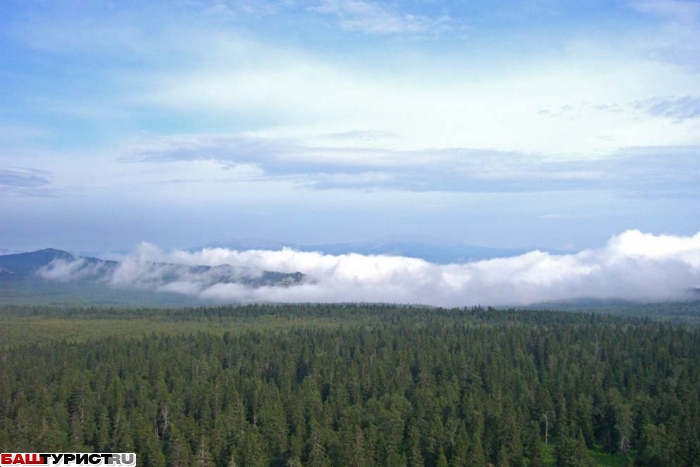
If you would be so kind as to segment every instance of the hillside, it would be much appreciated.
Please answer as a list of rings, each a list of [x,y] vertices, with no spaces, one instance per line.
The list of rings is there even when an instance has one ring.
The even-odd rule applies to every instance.
[[[49,248],[32,252],[4,255],[0,255],[0,304],[11,305],[81,305],[180,306],[218,302],[215,298],[208,300],[188,295],[187,290],[178,289],[178,285],[184,282],[199,284],[203,287],[234,285],[253,289],[261,287],[291,287],[302,284],[311,279],[300,272],[288,273],[230,266],[226,264],[213,266],[147,262],[139,262],[139,275],[131,274],[129,258],[123,262],[104,260],[99,258],[75,255],[66,251]]]

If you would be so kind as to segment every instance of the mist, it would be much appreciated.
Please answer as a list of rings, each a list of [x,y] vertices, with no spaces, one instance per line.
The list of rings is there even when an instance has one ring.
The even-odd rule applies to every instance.
[[[338,255],[297,251],[292,249],[239,251],[222,248],[207,248],[194,252],[179,250],[165,251],[152,244],[143,243],[121,262],[111,269],[91,267],[89,272],[77,261],[73,262],[57,261],[40,271],[44,278],[54,280],[77,280],[99,271],[98,279],[114,287],[136,288],[194,296],[208,301],[229,302],[383,302],[445,306],[500,305],[521,305],[581,298],[653,301],[686,298],[691,289],[700,287],[700,233],[688,237],[650,234],[629,230],[610,239],[604,247],[568,254],[556,254],[534,251],[518,256],[457,264],[439,265],[420,259],[397,256],[348,254]],[[190,267],[185,273],[172,266],[178,264],[192,266],[227,266],[244,278],[258,275],[265,271],[306,274],[306,279],[298,285],[254,287],[236,282],[216,282],[210,272],[198,272]]]

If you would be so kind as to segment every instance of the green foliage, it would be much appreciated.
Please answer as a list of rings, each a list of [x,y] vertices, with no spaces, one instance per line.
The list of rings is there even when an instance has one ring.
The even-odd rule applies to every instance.
[[[560,436],[556,445],[555,450],[556,467],[593,467],[593,463],[584,441],[583,436],[574,437],[567,434]]]
[[[400,467],[513,466],[691,466],[700,463],[700,330],[686,326],[585,314],[505,310],[347,305],[268,305],[170,310],[0,308],[4,329],[0,351],[0,449],[5,451],[62,450],[136,451],[145,466],[393,466]]]

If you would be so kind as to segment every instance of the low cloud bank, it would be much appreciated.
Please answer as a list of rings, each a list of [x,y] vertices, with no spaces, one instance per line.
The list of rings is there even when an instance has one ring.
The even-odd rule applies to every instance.
[[[99,263],[93,263],[83,258],[76,258],[72,260],[64,259],[59,259],[52,261],[49,265],[39,268],[37,274],[44,279],[65,282],[94,278],[100,278],[112,272],[108,266],[108,263],[103,262]]]
[[[203,299],[230,302],[351,302],[355,301],[409,303],[445,306],[494,305],[525,305],[539,302],[581,298],[641,300],[648,301],[684,298],[690,289],[700,287],[700,233],[690,237],[645,234],[635,229],[611,238],[605,247],[572,254],[558,255],[535,251],[519,256],[458,264],[438,265],[420,259],[395,256],[350,254],[332,255],[283,249],[278,251],[260,250],[238,251],[220,248],[207,248],[197,252],[165,251],[150,244],[142,244],[125,260],[101,279],[115,286],[144,288],[196,296]],[[172,264],[218,266],[227,265],[248,275],[271,271],[287,273],[302,272],[308,279],[299,284],[255,287],[234,281],[218,282],[211,280],[211,272],[199,272],[191,267],[186,274],[172,274]],[[70,264],[62,264],[45,270],[44,277],[65,280],[80,274],[81,268]]]

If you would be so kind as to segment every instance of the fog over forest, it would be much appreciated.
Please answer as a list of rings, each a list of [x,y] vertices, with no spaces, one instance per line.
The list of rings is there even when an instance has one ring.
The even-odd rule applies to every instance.
[[[492,305],[526,305],[540,302],[584,298],[654,301],[684,298],[700,285],[700,233],[690,237],[645,234],[634,229],[611,238],[604,247],[571,254],[556,254],[534,251],[519,256],[445,265],[431,263],[421,259],[398,256],[349,254],[335,255],[289,249],[239,251],[222,248],[207,248],[193,252],[178,250],[165,251],[152,244],[142,243],[115,268],[106,272],[101,280],[115,287],[137,288],[179,293],[211,300],[230,302],[270,301],[275,302],[372,302],[415,303],[444,306],[485,304]],[[192,269],[173,277],[172,264],[217,266],[230,265],[239,277],[254,277],[268,271],[289,273],[302,272],[306,277],[299,285],[254,287],[236,282],[212,282],[209,272]],[[98,273],[78,259],[74,261],[57,260],[40,271],[42,278],[61,281],[77,280]]]

